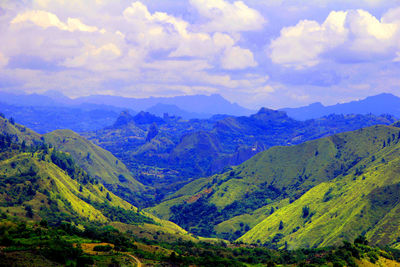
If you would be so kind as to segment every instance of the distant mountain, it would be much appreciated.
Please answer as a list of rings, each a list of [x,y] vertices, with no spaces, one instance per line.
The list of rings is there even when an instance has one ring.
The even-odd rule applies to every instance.
[[[1,102],[7,104],[11,105],[26,106],[59,106],[64,105],[61,103],[56,101],[51,97],[43,95],[35,94],[15,94],[3,92],[0,91],[0,96]]]
[[[18,104],[10,104],[0,103],[0,112],[4,114],[7,117],[13,117],[16,121],[37,132],[42,134],[59,129],[70,129],[77,132],[89,131],[103,128],[110,125],[118,118],[118,114],[121,112],[122,108],[114,108],[97,105],[88,105],[88,104],[77,106],[22,106]]]
[[[146,111],[163,118],[167,113],[170,119],[175,116],[185,119],[204,118],[209,118],[216,114],[239,115],[247,115],[253,112],[236,104],[231,103],[219,95],[214,95],[208,96],[202,95],[156,98],[152,97],[148,98],[129,98],[114,96],[101,95],[84,97],[76,99],[71,99],[57,91],[47,91],[43,95],[35,94],[15,94],[4,92],[0,92],[0,113],[4,113],[6,117],[12,117],[24,125],[40,133],[45,133],[59,129],[70,129],[77,132],[91,131],[103,128],[112,124],[117,118],[119,113],[124,110],[128,110],[133,115],[140,111]]]
[[[231,103],[218,94],[208,96],[204,95],[194,95],[170,97],[160,97],[138,98],[131,98],[115,96],[96,95],[78,98],[73,101],[76,103],[91,103],[108,105],[127,108],[139,111],[140,110],[146,110],[151,108],[158,104],[173,105],[182,110],[192,113],[204,114],[205,110],[209,114],[215,114],[244,115],[248,115],[252,113],[252,110],[244,108],[235,103]]]
[[[370,113],[376,115],[386,114],[390,114],[396,117],[400,117],[400,98],[391,94],[384,93],[375,96],[371,96],[359,101],[354,101],[347,103],[333,105],[329,106],[325,106],[320,103],[314,103],[307,106],[296,108],[285,108],[280,110],[287,112],[288,116],[299,120],[303,120],[317,118],[331,114],[368,114]]]
[[[209,118],[213,115],[209,113],[201,113],[189,112],[180,108],[175,105],[159,103],[151,107],[146,110],[148,112],[156,115],[162,117],[166,114],[175,116],[181,117],[184,119],[195,119],[193,118],[204,119]]]

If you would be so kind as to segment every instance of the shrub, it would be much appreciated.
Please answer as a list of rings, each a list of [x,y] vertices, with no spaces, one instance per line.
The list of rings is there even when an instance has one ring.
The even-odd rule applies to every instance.
[[[92,249],[95,251],[104,252],[108,252],[112,250],[112,247],[109,245],[99,245],[97,246],[96,246]]]

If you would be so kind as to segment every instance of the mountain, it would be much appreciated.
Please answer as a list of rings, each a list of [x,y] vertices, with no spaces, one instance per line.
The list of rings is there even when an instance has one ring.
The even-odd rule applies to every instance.
[[[324,106],[320,103],[314,103],[307,106],[296,108],[285,108],[280,110],[287,112],[290,117],[300,120],[304,120],[317,118],[331,114],[372,114],[377,115],[386,114],[390,114],[396,117],[400,117],[400,98],[392,94],[386,93],[368,97],[364,99],[347,103],[339,104],[328,106]]]
[[[17,121],[29,128],[41,134],[47,133],[57,129],[70,129],[77,132],[91,131],[103,128],[110,125],[118,118],[118,114],[121,112],[121,108],[113,108],[104,106],[96,105],[64,106],[23,106],[16,104],[12,105],[8,104],[0,103],[0,111],[8,117],[12,117]]]
[[[163,117],[165,113],[166,114],[174,116],[182,117],[184,119],[192,119],[196,118],[200,119],[204,119],[208,118],[212,116],[212,114],[208,113],[201,113],[189,112],[180,108],[175,105],[159,103],[145,110],[148,112],[156,115],[160,117]]]
[[[231,103],[218,94],[214,94],[209,96],[203,95],[194,95],[170,97],[160,97],[138,98],[131,98],[115,96],[96,95],[78,98],[73,101],[76,103],[87,103],[102,104],[125,108],[129,108],[135,110],[146,110],[158,104],[173,105],[188,112],[203,114],[205,110],[210,114],[248,115],[253,111],[242,107],[235,103]]]
[[[92,131],[104,128],[112,124],[117,118],[119,113],[126,110],[135,115],[139,111],[146,111],[156,115],[164,117],[165,113],[169,114],[169,117],[177,116],[185,119],[200,118],[208,118],[216,114],[243,115],[251,114],[251,111],[236,104],[231,103],[219,95],[214,95],[208,96],[202,95],[173,97],[167,98],[126,98],[122,97],[101,95],[102,96],[93,96],[71,99],[56,91],[48,91],[41,95],[37,94],[15,94],[4,92],[0,92],[0,111],[7,117],[12,117],[24,125],[42,134],[59,129],[68,129],[78,132]],[[203,110],[207,110],[206,114]]]
[[[337,133],[356,129],[377,124],[391,124],[396,120],[390,116],[360,115],[332,115],[317,119],[305,121],[299,121],[289,118],[285,112],[262,108],[254,115],[237,117],[229,116],[218,116],[207,119],[199,119],[183,120],[179,118],[166,116],[162,118],[143,112],[133,116],[126,112],[122,112],[112,127],[107,127],[101,130],[83,133],[86,138],[114,154],[123,161],[139,181],[146,185],[154,186],[159,189],[174,185],[174,189],[187,182],[192,178],[199,178],[220,172],[232,165],[238,165],[256,154],[273,146],[297,144]]]
[[[298,145],[285,147],[277,146],[260,153],[240,165],[225,173],[199,179],[186,185],[169,197],[163,203],[147,210],[163,218],[172,220],[191,232],[208,236],[215,235],[249,243],[259,243],[269,247],[280,248],[286,246],[290,248],[331,246],[339,244],[343,240],[352,240],[359,235],[364,235],[372,244],[400,246],[397,238],[400,225],[399,209],[400,197],[399,161],[400,155],[400,127],[380,125],[310,141]]]
[[[59,105],[62,103],[55,102],[53,98],[48,96],[36,94],[15,94],[11,93],[3,92],[0,91],[0,96],[1,102],[7,104],[11,105],[26,106],[52,106]]]

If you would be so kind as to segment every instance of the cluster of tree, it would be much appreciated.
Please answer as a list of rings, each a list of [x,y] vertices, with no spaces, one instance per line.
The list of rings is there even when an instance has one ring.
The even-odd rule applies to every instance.
[[[107,202],[101,203],[95,202],[90,203],[97,209],[101,211],[103,215],[112,220],[113,221],[118,221],[123,223],[136,225],[139,224],[147,223],[152,224],[156,224],[156,223],[153,219],[133,210],[128,210],[118,207],[110,206]]]
[[[60,151],[58,151],[54,148],[52,151],[51,156],[51,160],[52,162],[63,170],[67,172],[70,177],[78,181],[83,184],[91,183],[93,184],[98,182],[97,180],[89,176],[82,168],[77,165],[72,157],[68,154],[64,152]]]
[[[213,227],[216,225],[233,217],[242,214],[247,213],[270,203],[272,199],[284,198],[286,195],[277,188],[271,185],[263,184],[258,189],[245,195],[244,199],[237,200],[220,210],[213,204],[208,203],[207,199],[211,196],[204,196],[192,203],[184,203],[175,205],[170,208],[171,214],[170,220],[176,223],[193,234],[209,237],[215,237],[216,235]],[[236,239],[246,231],[244,227],[241,231],[231,234],[223,234],[219,237],[225,238],[232,241]]]

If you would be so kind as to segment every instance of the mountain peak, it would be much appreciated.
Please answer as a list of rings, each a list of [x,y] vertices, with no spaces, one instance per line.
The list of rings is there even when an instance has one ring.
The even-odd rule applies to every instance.
[[[130,123],[134,123],[134,118],[129,112],[129,111],[124,110],[126,111],[122,111],[116,121],[113,126],[115,128],[120,128],[118,127],[124,126]]]
[[[163,124],[164,122],[164,120],[163,119],[152,114],[148,112],[142,111],[141,111],[133,117],[134,122],[138,124],[152,124],[154,123],[159,124]]]
[[[273,120],[284,119],[288,118],[287,114],[283,111],[275,110],[263,107],[254,115],[251,116],[254,117],[258,119],[267,120]]]

